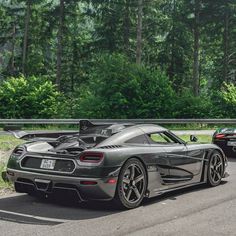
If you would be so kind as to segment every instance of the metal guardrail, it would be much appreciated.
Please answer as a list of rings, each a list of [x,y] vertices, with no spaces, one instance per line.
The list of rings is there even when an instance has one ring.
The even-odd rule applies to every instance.
[[[202,124],[236,124],[236,119],[90,119],[91,122],[104,123],[143,123],[164,124],[191,124],[195,123]],[[79,123],[81,119],[0,119],[0,124],[7,125],[13,125],[34,124],[39,124],[37,125],[44,124],[79,124]]]

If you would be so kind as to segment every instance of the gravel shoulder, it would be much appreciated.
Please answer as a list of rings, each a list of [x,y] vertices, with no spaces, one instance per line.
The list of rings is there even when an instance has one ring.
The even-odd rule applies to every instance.
[[[1,151],[0,149],[0,164],[5,164],[8,160],[9,156],[11,152],[11,150],[9,151]]]
[[[0,175],[0,196],[4,196],[9,195],[13,193],[14,193],[14,191],[12,185],[4,182],[2,179],[2,176]],[[9,151],[0,151],[0,173],[1,175],[3,170],[9,158],[11,151],[11,150]]]

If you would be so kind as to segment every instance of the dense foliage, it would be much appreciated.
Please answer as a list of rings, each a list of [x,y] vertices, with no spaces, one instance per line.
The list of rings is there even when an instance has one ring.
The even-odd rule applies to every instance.
[[[81,0],[2,0],[0,6],[0,118],[50,118],[54,117],[77,118],[194,118],[235,117],[236,113],[235,105],[236,57],[236,0],[217,0],[213,2],[209,0]]]
[[[59,100],[61,99],[53,84],[49,81],[44,79],[33,77],[26,78],[22,77],[17,78],[10,78],[6,80],[1,84],[0,89],[0,109],[2,117],[7,118],[23,118],[52,118],[57,114],[59,106]]]
[[[100,118],[105,118],[107,117],[114,118],[118,117],[123,118],[141,118],[156,117],[158,118],[163,116],[167,117],[171,117],[173,109],[174,92],[166,75],[158,70],[149,70],[141,66],[131,63],[123,56],[115,54],[116,55],[104,55],[97,59],[97,63],[90,75],[89,84],[84,89],[85,92],[82,93],[80,99],[80,109],[74,113],[76,117],[87,117],[91,118],[95,117]]]
[[[228,84],[224,83],[222,90],[223,91],[220,91],[218,95],[219,97],[220,104],[219,104],[221,112],[222,112],[224,116],[226,115],[230,118],[235,118],[236,110],[236,86],[232,83]]]

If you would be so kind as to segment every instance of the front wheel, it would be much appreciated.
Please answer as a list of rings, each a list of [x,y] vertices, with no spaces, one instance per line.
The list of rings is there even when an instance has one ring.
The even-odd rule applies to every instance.
[[[224,163],[222,155],[219,152],[215,151],[214,151],[209,160],[208,169],[208,175],[207,173],[208,178],[207,179],[208,185],[213,187],[219,185],[222,179],[224,171]]]
[[[119,176],[116,193],[115,199],[114,199],[118,206],[124,208],[131,209],[139,206],[143,199],[144,198],[147,187],[147,175],[145,169],[143,165],[138,159],[134,158],[132,158],[127,161],[122,168]]]

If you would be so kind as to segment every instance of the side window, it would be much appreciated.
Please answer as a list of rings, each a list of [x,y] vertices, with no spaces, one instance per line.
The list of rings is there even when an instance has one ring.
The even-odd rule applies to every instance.
[[[151,143],[156,144],[154,143],[159,144],[178,144],[178,142],[174,139],[162,132],[160,132],[156,133],[148,134],[149,140],[150,138]]]
[[[146,135],[141,135],[137,136],[126,141],[125,143],[136,144],[148,144],[148,141],[146,137],[144,136]]]

